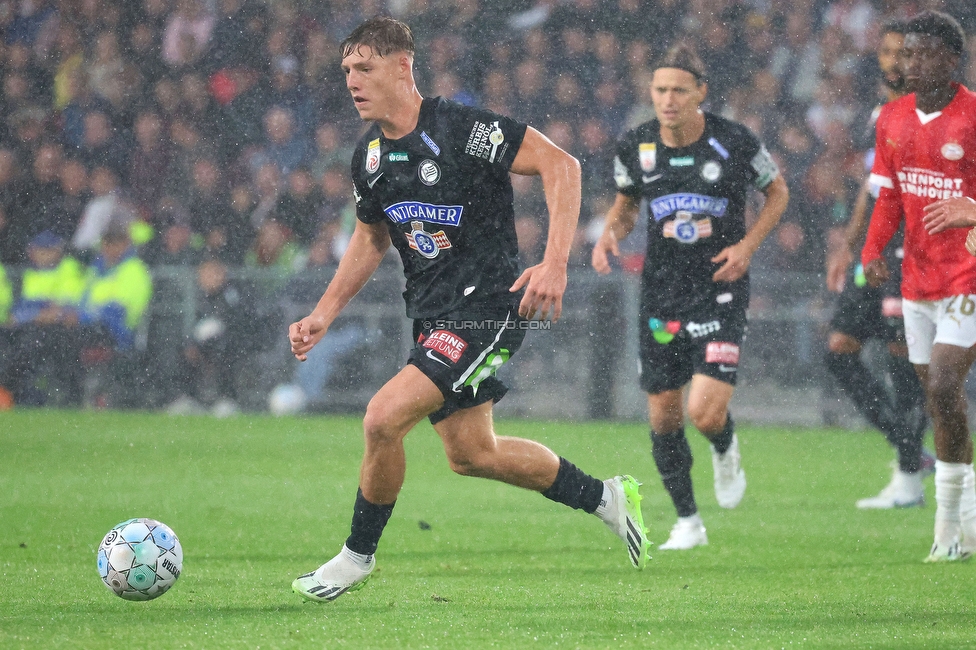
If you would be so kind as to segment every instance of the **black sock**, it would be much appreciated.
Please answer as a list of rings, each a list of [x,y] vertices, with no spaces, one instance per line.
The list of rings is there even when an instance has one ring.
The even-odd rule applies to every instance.
[[[662,434],[651,432],[652,454],[665,488],[671,497],[679,517],[691,516],[697,512],[690,470],[693,464],[693,458],[683,428],[673,432]]]
[[[828,351],[825,356],[825,363],[828,370],[851,399],[858,410],[870,423],[884,433],[892,445],[897,447],[897,440],[904,425],[904,419],[897,417],[885,386],[866,368],[858,354],[841,354]]]
[[[565,458],[559,457],[559,467],[556,478],[551,486],[541,493],[549,499],[566,505],[575,509],[581,509],[588,513],[594,513],[602,500],[604,485],[602,481],[583,472]]]
[[[345,542],[347,548],[352,551],[363,555],[370,555],[374,554],[383,531],[392,513],[395,503],[387,505],[377,505],[366,500],[360,488],[356,497],[350,535]]]
[[[730,412],[727,415],[727,421],[722,431],[713,437],[708,438],[718,454],[724,454],[731,446],[734,433],[734,424]]]
[[[902,434],[896,437],[894,444],[898,454],[899,469],[908,473],[914,473],[920,470],[923,438],[928,425],[928,419],[925,410],[925,399],[923,389],[912,364],[905,358],[892,355],[889,359],[889,372],[895,392],[895,404],[905,423]]]

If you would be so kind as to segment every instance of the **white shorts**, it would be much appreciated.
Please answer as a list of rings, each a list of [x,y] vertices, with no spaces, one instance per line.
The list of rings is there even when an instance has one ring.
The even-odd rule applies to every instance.
[[[909,361],[914,364],[925,365],[930,363],[933,346],[937,343],[969,348],[976,344],[976,295],[958,295],[936,301],[919,301],[903,300],[903,308],[906,340],[909,352]]]

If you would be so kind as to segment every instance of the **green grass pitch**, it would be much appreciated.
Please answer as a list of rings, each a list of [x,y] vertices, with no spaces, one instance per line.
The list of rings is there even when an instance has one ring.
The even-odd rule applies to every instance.
[[[817,429],[739,428],[749,488],[738,510],[722,511],[713,499],[709,450],[700,435],[690,435],[699,505],[711,544],[690,552],[656,552],[643,573],[631,569],[623,545],[596,519],[516,488],[451,474],[434,431],[425,423],[407,437],[407,481],[380,547],[376,572],[367,587],[329,604],[306,603],[290,591],[291,579],[332,557],[347,536],[363,440],[356,418],[178,417],[150,414],[28,411],[0,413],[0,649],[17,648],[960,648],[976,648],[976,564],[923,565],[932,537],[935,489],[927,479],[928,506],[918,510],[859,512],[853,502],[878,490],[888,481],[890,453],[879,434]],[[631,473],[644,483],[644,513],[654,542],[664,541],[675,516],[652,465],[645,426],[638,424],[565,424],[502,420],[498,432],[538,439],[596,476]],[[141,516],[163,520],[179,534],[185,554],[183,575],[169,594],[148,603],[125,602],[111,594],[97,577],[95,550],[105,532],[121,520]]]

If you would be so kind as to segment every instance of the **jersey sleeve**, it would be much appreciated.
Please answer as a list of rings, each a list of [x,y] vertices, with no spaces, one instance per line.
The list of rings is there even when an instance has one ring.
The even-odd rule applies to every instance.
[[[487,167],[500,174],[508,173],[522,144],[527,128],[526,124],[512,118],[482,109],[453,104],[455,111],[452,121],[454,125],[452,130],[460,135],[463,142],[462,158],[480,167]]]
[[[888,139],[885,134],[886,114],[883,110],[876,126],[876,141],[874,158],[869,181],[870,186],[877,191],[877,198],[871,215],[866,238],[861,257],[862,264],[866,265],[873,260],[880,258],[885,248],[898,229],[902,213],[900,189],[894,182],[893,162],[891,158],[891,148],[882,144]]]
[[[641,196],[641,188],[635,181],[637,171],[633,166],[635,158],[632,133],[628,133],[617,142],[613,162],[614,166],[613,177],[618,192],[633,199],[639,200]]]
[[[746,127],[739,125],[743,152],[749,161],[746,172],[753,186],[759,190],[763,190],[781,174],[777,164],[763,143]]]
[[[357,172],[363,168],[364,161],[363,146],[357,146],[353,155],[351,165],[351,176],[353,184],[353,197],[355,201],[357,220],[367,224],[374,224],[382,222],[385,215],[376,202],[372,200],[367,181]]]

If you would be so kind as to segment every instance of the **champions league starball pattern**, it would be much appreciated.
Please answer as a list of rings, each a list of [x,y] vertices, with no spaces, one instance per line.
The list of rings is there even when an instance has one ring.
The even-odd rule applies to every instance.
[[[98,549],[97,564],[99,574],[107,588],[125,600],[144,601],[159,597],[171,588],[178,578],[182,570],[183,552],[178,538],[168,526],[156,520],[144,518],[126,520],[112,528],[103,539]]]

